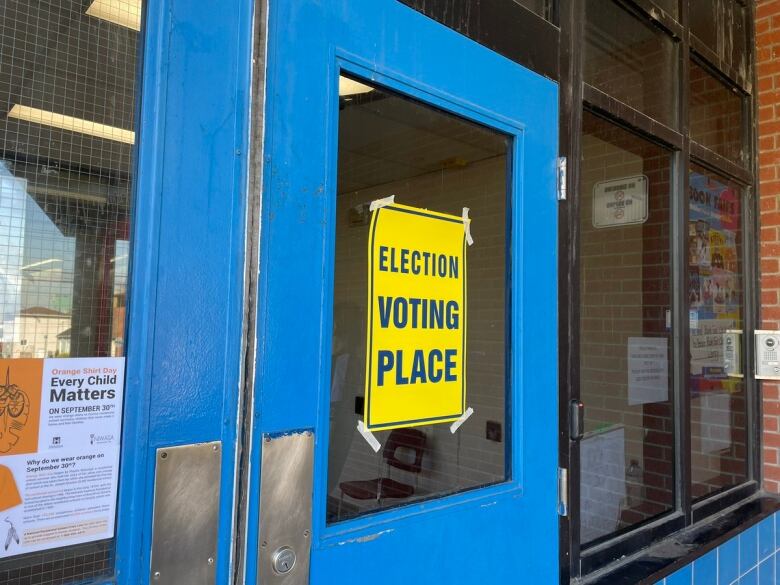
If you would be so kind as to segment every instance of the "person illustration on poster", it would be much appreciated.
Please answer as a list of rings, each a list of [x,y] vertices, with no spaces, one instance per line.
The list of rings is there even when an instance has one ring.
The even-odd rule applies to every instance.
[[[701,267],[707,267],[711,265],[710,248],[710,237],[709,235],[710,227],[708,222],[701,220],[697,220],[695,226],[696,237],[695,240],[695,264]]]
[[[704,305],[710,305],[713,297],[713,290],[712,279],[709,275],[702,279],[702,301]]]
[[[18,546],[20,543],[20,539],[15,527],[13,523],[10,519],[6,517],[5,521],[9,526],[7,533],[6,538],[4,545],[4,550],[7,551],[12,541],[15,541]]]
[[[723,256],[719,252],[714,252],[712,255],[712,268],[723,269],[724,265]]]
[[[689,302],[691,307],[699,307],[702,301],[701,294],[701,280],[698,268],[699,267],[693,266],[689,268]]]

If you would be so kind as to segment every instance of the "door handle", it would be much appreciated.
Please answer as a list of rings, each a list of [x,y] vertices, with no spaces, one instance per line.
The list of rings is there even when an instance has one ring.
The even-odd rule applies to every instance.
[[[570,402],[569,415],[569,435],[571,441],[577,441],[581,440],[584,434],[584,404],[578,400],[573,400]]]

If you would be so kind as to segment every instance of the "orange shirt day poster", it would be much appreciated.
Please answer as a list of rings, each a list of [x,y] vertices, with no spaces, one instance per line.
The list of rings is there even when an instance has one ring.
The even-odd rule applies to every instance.
[[[0,359],[0,509],[4,522],[0,527],[0,558],[109,538],[114,535],[124,374],[124,358],[103,357],[97,358]]]

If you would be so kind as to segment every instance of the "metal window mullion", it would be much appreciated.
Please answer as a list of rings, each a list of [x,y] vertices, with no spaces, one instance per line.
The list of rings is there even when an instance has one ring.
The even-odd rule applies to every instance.
[[[608,94],[600,89],[583,82],[583,100],[593,111],[598,112],[609,118],[618,125],[627,127],[647,140],[669,149],[680,149],[682,145],[682,134],[676,130]]]
[[[689,38],[692,52],[705,67],[709,71],[715,72],[715,76],[738,88],[743,92],[747,94],[752,93],[755,86],[752,79],[748,76],[740,73],[735,67],[719,57],[715,52],[691,32]],[[754,39],[751,35],[749,38]]]
[[[688,382],[690,374],[690,325],[687,290],[688,286],[688,191],[690,160],[689,117],[690,37],[687,33],[683,35],[679,56],[680,70],[679,102],[680,127],[683,137],[681,150],[677,155],[675,169],[676,174],[673,213],[673,251],[672,260],[674,269],[673,300],[675,307],[673,322],[673,334],[675,419],[676,473],[676,500],[678,508],[684,514],[686,526],[692,522],[691,473],[691,447],[690,390]],[[681,8],[681,20],[685,30],[689,31],[689,0],[683,0]]]
[[[651,24],[660,28],[667,34],[676,39],[681,39],[684,31],[682,24],[672,16],[657,6],[650,0],[615,0],[620,4]]]
[[[759,481],[759,490],[762,482],[762,411],[763,413],[759,382],[754,377],[754,339],[751,333],[759,326],[760,292],[758,262],[760,250],[759,196],[758,181],[759,176],[757,116],[758,108],[758,98],[756,90],[749,98],[744,100],[746,127],[746,142],[754,182],[745,192],[742,199],[745,203],[743,217],[743,237],[744,295],[745,303],[743,325],[743,372],[745,376],[747,398],[746,403],[747,407],[746,420],[747,425],[746,440],[748,444],[748,479]],[[751,77],[749,81],[754,88],[758,88],[755,49],[755,42],[749,42],[746,57]],[[751,2],[746,8],[747,13],[746,34],[751,41],[755,38],[755,4]]]
[[[568,435],[570,401],[580,399],[580,347],[579,332],[580,310],[580,256],[579,221],[580,201],[579,182],[582,153],[583,78],[585,14],[585,3],[580,0],[560,0],[559,7],[561,34],[561,81],[564,89],[561,93],[561,154],[568,159],[567,180],[568,200],[561,203],[559,215],[560,234],[559,239],[560,276],[566,276],[566,286],[559,286],[561,356],[560,354],[561,430],[561,464],[568,467],[569,515],[561,524],[568,529],[568,535],[562,533],[561,583],[568,583],[570,578],[578,578],[581,573],[580,513],[580,462],[579,443],[571,441]]]
[[[744,167],[718,154],[706,147],[691,139],[690,144],[690,154],[694,162],[731,181],[735,181],[742,186],[747,186],[752,185],[754,179],[754,175],[751,168]]]

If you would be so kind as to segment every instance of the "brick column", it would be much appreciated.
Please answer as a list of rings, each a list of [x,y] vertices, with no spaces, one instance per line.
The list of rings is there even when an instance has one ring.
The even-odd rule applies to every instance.
[[[759,106],[758,119],[760,182],[759,188],[760,202],[760,237],[761,311],[762,327],[769,329],[780,329],[780,268],[778,260],[780,256],[780,206],[777,199],[780,194],[780,0],[759,0],[756,4],[756,50]],[[763,460],[764,486],[768,491],[780,493],[780,396],[778,383],[763,382],[762,386],[763,402]]]

